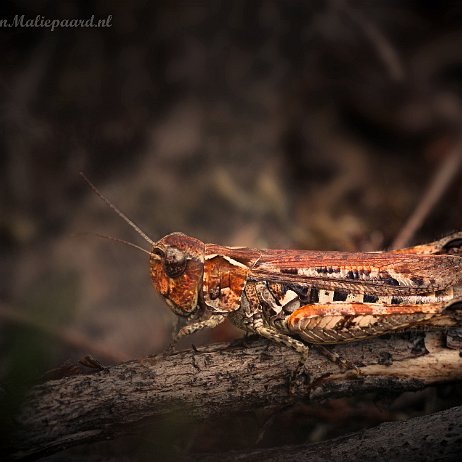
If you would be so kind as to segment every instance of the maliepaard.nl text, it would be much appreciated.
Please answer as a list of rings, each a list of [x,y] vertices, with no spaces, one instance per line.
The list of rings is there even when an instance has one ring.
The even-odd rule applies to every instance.
[[[0,18],[0,28],[46,28],[52,31],[59,28],[103,28],[112,27],[112,15],[108,15],[105,19],[96,19],[94,15],[86,19],[80,18],[48,18],[39,14],[34,18],[29,18],[24,15],[16,15],[12,19]]]

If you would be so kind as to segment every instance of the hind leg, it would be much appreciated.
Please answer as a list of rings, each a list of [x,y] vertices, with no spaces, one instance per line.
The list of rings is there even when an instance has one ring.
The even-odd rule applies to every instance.
[[[443,254],[462,255],[462,232],[456,232],[442,238],[442,239],[429,243],[401,249],[392,250],[391,252],[396,253],[423,254],[421,255]]]

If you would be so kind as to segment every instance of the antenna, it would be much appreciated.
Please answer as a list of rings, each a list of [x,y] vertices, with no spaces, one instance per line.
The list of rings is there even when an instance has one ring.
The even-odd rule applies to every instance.
[[[139,226],[138,226],[131,220],[122,212],[107,198],[100,192],[97,188],[86,176],[83,172],[79,172],[82,177],[95,193],[98,196],[118,215],[130,226],[142,237],[150,244],[154,247],[157,246],[155,242],[147,236],[147,234],[143,232]],[[131,245],[136,247],[135,245],[127,242],[127,244],[131,244]],[[109,238],[115,240],[119,240],[116,238]],[[145,251],[145,249],[142,250]]]
[[[111,236],[93,232],[79,232],[72,235],[77,236],[92,236],[117,242],[118,243],[126,245],[132,247],[145,253],[151,256],[151,252],[135,244],[125,240]]]

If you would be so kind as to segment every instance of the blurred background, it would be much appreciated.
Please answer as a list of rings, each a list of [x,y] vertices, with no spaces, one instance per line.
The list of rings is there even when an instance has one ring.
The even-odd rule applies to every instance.
[[[110,28],[0,28],[0,138],[0,367],[2,420],[8,425],[29,383],[69,373],[78,360],[89,353],[105,364],[141,357],[162,351],[168,345],[174,317],[151,288],[146,255],[126,247],[78,233],[97,232],[144,244],[140,238],[93,194],[78,174],[83,171],[154,240],[172,231],[182,231],[207,242],[260,247],[344,250],[378,250],[389,247],[432,186],[435,176],[446,170],[439,200],[428,211],[409,244],[437,239],[443,234],[462,228],[462,181],[456,163],[450,160],[460,141],[462,117],[462,4],[449,1],[246,1],[70,2],[26,1],[2,2],[0,19],[33,18],[110,19]],[[373,396],[368,403],[340,399],[320,407],[301,406],[278,419],[258,438],[267,415],[255,413],[197,426],[194,435],[187,434],[180,421],[166,423],[141,436],[91,446],[91,454],[165,455],[172,450],[208,451],[317,441],[378,423],[443,408],[462,401],[461,389],[452,385],[394,398],[379,406]],[[236,338],[242,334],[227,325],[185,340],[181,347]],[[86,453],[88,448],[69,450],[64,457]]]

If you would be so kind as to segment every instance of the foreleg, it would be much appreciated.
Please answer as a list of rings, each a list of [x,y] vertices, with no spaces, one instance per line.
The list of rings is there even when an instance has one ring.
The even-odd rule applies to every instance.
[[[167,351],[173,351],[176,343],[182,338],[186,336],[190,335],[198,331],[208,328],[213,328],[224,322],[227,316],[223,315],[212,315],[211,317],[205,320],[195,322],[186,325],[179,330],[173,338],[171,343]]]

